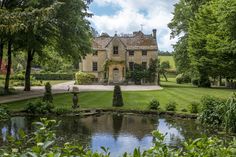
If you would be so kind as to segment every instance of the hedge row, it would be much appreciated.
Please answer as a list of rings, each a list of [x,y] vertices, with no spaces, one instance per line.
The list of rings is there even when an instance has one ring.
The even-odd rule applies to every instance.
[[[24,80],[24,76],[25,78],[24,74],[14,74],[16,75],[11,75],[10,78],[12,80]],[[5,80],[5,77],[7,76],[3,75],[0,75],[0,80]]]
[[[56,73],[53,73],[49,74],[32,74],[33,77],[37,80],[72,80],[74,79],[74,75],[72,74],[68,74]]]
[[[94,82],[95,82],[96,78],[95,75],[86,73],[80,71],[76,73],[75,76],[76,84],[79,85],[83,85],[90,84]]]

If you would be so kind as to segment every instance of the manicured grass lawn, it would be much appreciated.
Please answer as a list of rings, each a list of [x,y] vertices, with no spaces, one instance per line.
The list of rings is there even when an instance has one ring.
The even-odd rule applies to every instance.
[[[171,68],[172,69],[176,69],[176,68],[173,56],[157,56],[160,58],[160,62],[167,61],[169,61]]]
[[[163,90],[157,91],[153,91],[131,92],[123,92],[123,96],[125,104],[121,109],[127,109],[146,110],[149,102],[154,98],[159,99],[162,109],[165,109],[165,105],[171,100],[176,101],[178,104],[177,109],[179,113],[183,108],[188,109],[190,103],[194,101],[200,101],[201,97],[205,95],[209,95],[218,97],[223,98],[227,98],[234,92],[236,92],[236,90],[211,88],[211,89],[200,88],[194,87],[190,84],[178,85],[174,82],[174,79],[170,79],[170,82],[162,82]],[[83,92],[85,93],[80,93],[79,97],[79,101],[82,109],[90,108],[112,108],[112,98],[113,92]],[[54,96],[54,103],[57,108],[66,108],[70,109],[72,102],[72,94],[61,94]],[[27,101],[22,101],[18,102],[7,104],[8,109],[16,111],[17,110],[21,110],[26,107]]]

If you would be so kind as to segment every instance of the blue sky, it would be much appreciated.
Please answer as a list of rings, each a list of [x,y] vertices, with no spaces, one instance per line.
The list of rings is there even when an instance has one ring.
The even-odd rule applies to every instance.
[[[111,35],[114,35],[116,31],[120,34],[122,33],[126,34],[130,34],[134,31],[141,30],[141,24],[143,24],[143,32],[147,34],[152,34],[152,29],[157,28],[158,43],[159,49],[163,51],[172,51],[173,49],[171,45],[176,43],[177,39],[170,40],[170,31],[167,25],[171,20],[173,16],[172,13],[174,10],[174,4],[178,2],[178,0],[95,0],[90,5],[89,9],[94,15],[90,20],[93,27],[100,33],[105,32]]]

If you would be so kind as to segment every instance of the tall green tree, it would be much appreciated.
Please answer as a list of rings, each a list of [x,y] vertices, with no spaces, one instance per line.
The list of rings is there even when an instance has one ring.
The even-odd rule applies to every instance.
[[[26,30],[22,32],[21,36],[23,40],[22,39],[23,43],[22,45],[23,49],[27,52],[27,60],[25,76],[25,91],[30,91],[30,79],[32,63],[35,53],[43,54],[42,53],[43,48],[47,45],[52,44],[50,40],[51,40],[51,36],[55,35],[54,18],[55,20],[56,14],[56,10],[59,4],[56,2],[48,6],[42,6],[42,8],[37,8],[40,7],[40,3],[33,9],[30,8],[26,10],[30,13],[23,17],[26,24]]]
[[[78,62],[84,56],[91,51],[91,37],[92,35],[87,17],[90,16],[87,12],[87,5],[92,1],[74,0],[66,1],[68,0],[23,0],[19,1],[9,0],[2,0],[1,3],[2,8],[0,11],[0,19],[1,23],[0,27],[1,39],[0,38],[1,43],[8,44],[12,48],[14,44],[14,52],[16,48],[21,51],[25,51],[27,55],[27,59],[25,77],[25,90],[30,91],[30,78],[32,62],[36,52],[40,56],[44,56],[45,52],[43,51],[45,47],[51,46],[55,50],[64,57],[73,58],[74,62]],[[6,79],[9,80],[10,77],[11,59],[9,54],[8,57],[9,67]],[[5,7],[10,6],[12,7]]]
[[[42,7],[43,10],[50,11],[46,16],[46,21],[45,18],[45,12],[43,11],[41,17],[43,21],[39,24],[37,29],[28,29],[26,39],[28,41],[27,50],[28,55],[26,71],[25,76],[25,91],[30,91],[30,73],[32,61],[35,53],[42,53],[43,47],[48,46],[52,46],[61,55],[65,57],[74,59],[75,64],[79,62],[81,58],[85,56],[87,53],[91,52],[91,36],[92,36],[88,20],[86,19],[89,15],[87,12],[87,3],[82,0],[71,0],[69,1],[65,0],[61,0],[58,2],[62,5],[54,12],[55,4],[56,2],[50,5],[50,1],[48,0],[49,8],[45,8],[45,1],[39,1],[36,6],[38,7]],[[35,25],[34,21],[29,23],[29,28]],[[31,20],[35,17],[32,17],[27,19]]]
[[[69,1],[65,0],[61,0],[59,1],[64,3],[58,11],[57,17],[57,26],[59,34],[57,39],[56,37],[56,48],[61,55],[65,57],[69,56],[73,58],[75,62],[79,62],[86,54],[92,52],[91,46],[92,40],[92,31],[90,25],[90,24],[87,18],[91,16],[91,14],[87,13],[88,5],[91,1],[75,0],[71,0]]]
[[[170,69],[170,65],[169,61],[163,61],[160,65],[159,74],[162,74],[164,77],[167,83],[168,79],[166,75],[168,69]]]
[[[9,91],[9,83],[11,71],[12,61],[12,55],[13,45],[16,46],[14,43],[16,40],[17,35],[19,32],[19,31],[24,29],[25,28],[23,23],[22,22],[19,10],[17,9],[12,9],[11,3],[9,4],[3,3],[6,5],[1,9],[0,10],[0,34],[2,47],[4,44],[7,45],[7,71],[5,79],[5,83],[4,92],[7,94]],[[3,48],[1,51],[2,51],[3,54]]]
[[[197,12],[199,7],[200,7],[208,1],[211,1],[209,0],[181,0],[176,4],[175,5],[175,9],[173,14],[174,16],[172,20],[168,25],[172,32],[171,33],[171,37],[173,38],[180,37],[178,42],[174,45],[174,58],[178,73],[184,73],[190,70],[191,62],[189,57],[188,44],[188,40],[189,24],[192,19],[194,19],[195,15]]]
[[[236,43],[236,39],[234,34],[236,26],[235,22],[236,12],[235,10],[236,6],[236,2],[228,0],[224,1],[218,0],[214,0],[214,1],[207,3],[201,7],[196,15],[194,20],[190,23],[189,36],[188,45],[189,43],[189,51],[191,56],[191,60],[193,64],[199,72],[200,76],[200,86],[206,87],[210,86],[209,81],[209,76],[215,78],[219,76],[223,76],[227,78],[235,78],[236,64],[236,49],[235,51]]]

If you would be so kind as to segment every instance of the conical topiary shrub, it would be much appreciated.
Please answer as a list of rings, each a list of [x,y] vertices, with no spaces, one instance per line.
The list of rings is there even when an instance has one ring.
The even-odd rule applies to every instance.
[[[121,89],[119,85],[115,85],[114,89],[113,98],[113,106],[116,107],[122,107],[124,105],[123,100]]]
[[[48,81],[45,85],[45,91],[43,99],[43,102],[48,102],[52,103],[53,102],[53,98],[51,90],[51,85]]]

